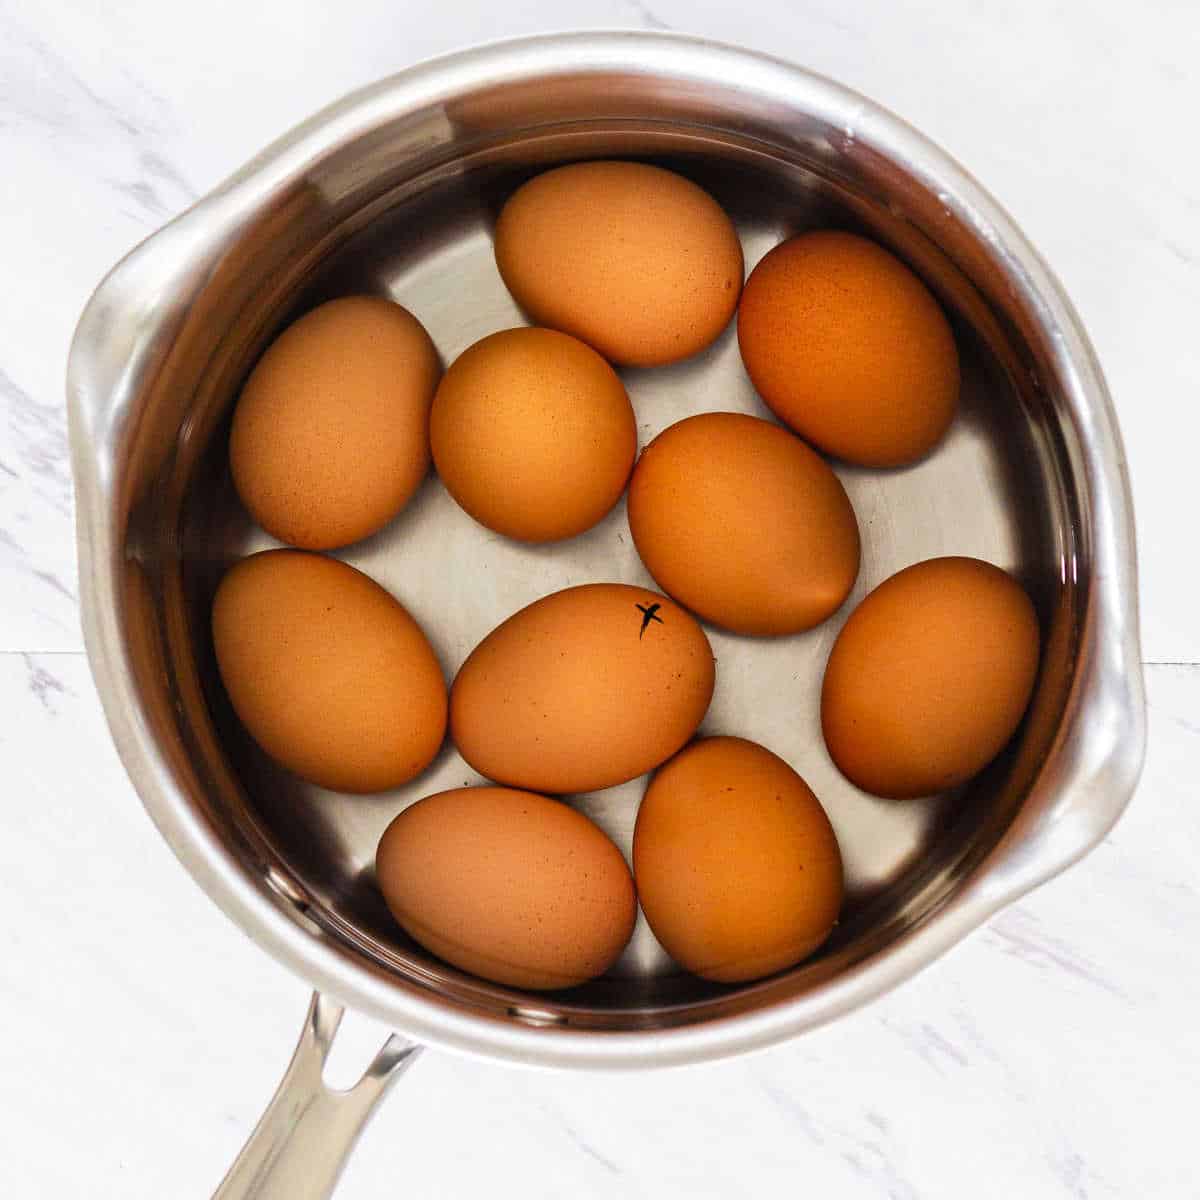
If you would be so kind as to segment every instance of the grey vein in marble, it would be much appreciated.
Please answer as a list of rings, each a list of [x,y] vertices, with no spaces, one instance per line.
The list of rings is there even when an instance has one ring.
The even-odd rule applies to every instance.
[[[660,17],[642,0],[625,0],[626,4],[639,20],[643,28],[654,30],[671,31],[673,27]]]
[[[560,1114],[549,1114],[554,1117],[567,1136],[574,1145],[608,1172],[614,1175],[622,1174],[622,1168],[615,1162],[600,1152],[578,1132],[573,1125],[561,1119]]]
[[[802,1135],[815,1146],[823,1146],[827,1143],[818,1122],[809,1111],[793,1094],[770,1079],[760,1079],[760,1085],[763,1092],[774,1105],[794,1121]]]
[[[1017,905],[995,916],[982,933],[985,940],[1000,946],[1005,952],[1039,969],[1055,968],[1060,969],[1085,982],[1123,999],[1129,999],[1120,987],[1104,975],[1092,961],[1059,938],[1042,928],[1036,917],[1024,907]]]
[[[943,1034],[926,1022],[913,1026],[895,1017],[881,1016],[879,1024],[898,1037],[931,1068],[940,1074],[944,1074],[947,1065],[957,1068],[965,1068],[970,1064],[966,1054]]]
[[[911,1183],[902,1176],[887,1148],[888,1123],[877,1113],[872,1111],[865,1114],[865,1123],[880,1136],[858,1132],[851,1128],[829,1125],[826,1133],[822,1133],[820,1124],[796,1097],[771,1080],[760,1078],[761,1091],[782,1112],[813,1147],[832,1150],[857,1175],[876,1189],[872,1194],[884,1196],[889,1200],[920,1200]]]
[[[60,512],[70,516],[72,491],[66,430],[65,411],[62,406],[39,402],[0,366],[0,394],[12,440],[11,444],[20,458],[20,464],[46,485],[43,497],[53,503]],[[21,472],[6,464],[8,472],[17,479]]]
[[[39,703],[47,712],[57,714],[58,710],[58,699],[73,694],[64,681],[52,672],[30,653],[23,653],[22,657],[27,667],[29,690]]]

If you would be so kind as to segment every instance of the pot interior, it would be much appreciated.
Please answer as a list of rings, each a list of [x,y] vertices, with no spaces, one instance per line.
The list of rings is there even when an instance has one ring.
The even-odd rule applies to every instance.
[[[438,106],[434,113],[387,122],[309,165],[246,221],[184,321],[157,378],[128,460],[125,629],[149,715],[196,807],[258,887],[305,929],[400,988],[435,992],[454,1007],[530,1023],[635,1030],[704,1021],[800,995],[888,946],[934,913],[976,869],[1019,811],[1057,726],[1070,680],[1088,575],[1084,487],[1073,464],[1073,438],[1026,313],[1016,310],[986,252],[931,191],[879,153],[814,119],[779,136],[711,107],[703,123],[665,97],[626,88],[621,113],[580,116],[553,94]],[[275,543],[248,520],[233,491],[226,459],[230,412],[241,382],[271,336],[295,316],[325,299],[355,291],[391,295],[425,323],[446,364],[482,335],[525,322],[494,267],[490,233],[504,197],[538,169],[573,159],[615,156],[644,158],[681,172],[708,188],[734,217],[743,239],[747,269],[784,236],[831,225],[866,232],[897,251],[931,284],[952,316],[963,365],[962,409],[948,436],[928,458],[909,468],[882,472],[833,464],[854,505],[863,538],[862,569],[850,602],[818,629],[785,639],[755,640],[707,629],[718,661],[717,691],[701,733],[748,736],[782,755],[806,778],[830,814],[843,850],[848,888],[843,916],[830,942],[808,963],[760,984],[724,988],[683,973],[665,956],[642,917],[625,955],[605,977],[565,993],[532,995],[484,983],[437,961],[406,938],[387,913],[372,876],[377,839],[397,811],[430,792],[480,781],[448,742],[429,771],[405,788],[377,796],[346,797],[303,783],[269,762],[235,720],[215,669],[207,614],[214,588],[231,561]],[[1033,596],[1042,624],[1044,660],[1034,704],[1014,742],[986,772],[960,791],[907,802],[880,800],[855,789],[834,768],[821,739],[817,704],[825,658],[848,611],[875,585],[906,564],[945,553],[979,556],[1014,572]],[[431,475],[406,510],[379,534],[337,554],[390,589],[428,633],[449,680],[483,635],[520,607],[556,589],[589,580],[653,585],[631,545],[623,501],[597,528],[565,544],[534,548],[506,541],[472,522]],[[672,368],[621,371],[638,416],[640,446],[683,416],[717,408],[771,416],[748,383],[731,326],[707,352]],[[596,820],[628,855],[643,778],[615,789],[564,798]]]

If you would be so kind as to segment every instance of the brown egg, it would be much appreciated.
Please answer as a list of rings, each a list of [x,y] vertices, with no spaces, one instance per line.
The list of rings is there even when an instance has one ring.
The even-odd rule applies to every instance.
[[[639,898],[653,932],[672,958],[695,974],[724,983],[755,979],[788,968],[812,953],[827,939],[837,919],[843,896],[843,867],[837,840],[827,815],[808,785],[786,762],[760,745],[735,737],[714,737],[696,741],[655,774],[638,812],[633,845],[634,869]]]
[[[714,660],[706,636],[693,618],[666,597],[640,588],[618,584],[590,584],[554,593],[521,610],[490,633],[467,658],[452,685],[450,704],[451,736],[463,756],[479,773],[503,783],[553,793],[583,792],[618,784],[646,772],[673,754],[690,738],[706,712],[714,687]]]
[[[707,413],[683,420],[661,433],[643,452],[632,477],[628,499],[629,524],[639,553],[650,574],[667,593],[705,619],[739,633],[759,635],[791,634],[822,622],[844,602],[858,573],[860,545],[856,519],[843,487],[828,465],[801,441],[771,422],[736,413]]]
[[[597,825],[563,803],[538,794],[499,787],[470,787],[434,794],[407,808],[390,823],[378,847],[375,873],[390,911],[412,938],[445,961],[497,983],[536,990],[572,987],[604,972],[618,957],[631,936],[637,909],[633,881],[622,854]]]
[[[235,564],[222,579],[212,606],[213,642],[222,679],[236,713],[263,750],[294,773],[327,788],[349,792],[377,792],[396,786],[421,773],[439,749],[446,728],[447,696],[441,668],[419,625],[389,593],[361,572],[337,560],[297,551],[279,550],[256,554]]]
[[[432,454],[440,477],[455,500],[480,523],[506,536],[529,542],[546,542],[574,536],[596,524],[614,505],[624,489],[636,454],[637,432],[634,412],[619,377],[602,357],[578,339],[549,329],[516,328],[488,336],[467,349],[451,366],[438,386],[431,413]]]
[[[824,738],[833,760],[852,783],[873,794],[894,798],[919,797],[961,785],[987,765],[1013,734],[1028,703],[1038,668],[1039,630],[1033,607],[1024,590],[1003,570],[974,558],[948,557],[917,563],[888,578],[857,606],[837,638],[824,674],[821,710]]]
[[[614,363],[639,366],[660,365],[688,357],[712,343],[732,317],[742,285],[743,259],[739,238],[731,220],[707,192],[680,175],[642,162],[599,161],[573,164],[548,171],[521,186],[504,205],[495,230],[495,254],[500,273],[515,299],[536,323],[578,336]]]
[[[757,391],[779,418],[822,450],[852,463],[880,467],[898,466],[923,456],[940,440],[953,419],[959,391],[959,359],[950,325],[929,290],[906,265],[875,243],[849,233],[825,231],[796,236],[771,250],[750,274],[739,308],[738,335],[743,362]]]
[[[236,488],[247,510],[266,531],[288,544],[308,549],[326,549],[349,544],[376,532],[403,508],[426,475],[429,465],[428,415],[440,368],[437,352],[422,325],[401,306],[376,296],[351,296],[325,303],[294,322],[269,346],[247,380],[234,410],[229,459]]]

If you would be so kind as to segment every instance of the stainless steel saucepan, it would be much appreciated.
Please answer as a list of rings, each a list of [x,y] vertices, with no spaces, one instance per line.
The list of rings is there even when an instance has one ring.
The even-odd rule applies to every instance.
[[[429,62],[348,97],[298,128],[130,254],[101,284],[81,319],[71,352],[68,383],[84,627],[93,671],[119,752],[142,800],[182,863],[238,926],[318,990],[296,1057],[268,1113],[218,1194],[307,1200],[328,1195],[362,1121],[420,1044],[552,1067],[647,1067],[701,1061],[775,1043],[848,1012],[915,973],[1003,906],[1064,868],[1103,838],[1130,798],[1143,756],[1144,710],[1137,635],[1135,557],[1128,483],[1112,406],[1086,334],[1057,282],[1011,220],[957,164],[905,124],[861,96],[794,66],[726,46],[666,35],[603,33],[512,41]],[[552,163],[593,156],[654,158],[711,189],[739,224],[749,265],[788,232],[826,223],[863,230],[895,249],[927,279],[954,317],[964,364],[963,408],[948,439],[923,463],[892,473],[838,467],[864,531],[864,561],[854,600],[902,565],[941,553],[976,554],[1014,571],[1036,597],[1045,653],[1033,705],[1012,747],[959,793],[902,803],[874,800],[843,781],[820,741],[817,700],[823,663],[842,616],[802,636],[766,641],[710,633],[719,662],[717,695],[704,729],[759,739],[799,768],[830,811],[845,853],[848,898],[836,935],[813,961],[757,984],[724,988],[677,972],[642,923],[625,955],[604,978],[564,994],[528,994],[473,979],[426,955],[391,922],[372,879],[374,847],[389,819],[418,796],[478,779],[449,746],[416,783],[386,796],[347,798],[301,784],[267,762],[234,721],[214,669],[207,610],[217,578],[233,558],[270,543],[238,508],[228,475],[225,446],[232,397],[266,340],[296,313],[328,296],[364,289],[394,296],[422,319],[447,362],[481,335],[522,322],[494,267],[489,235],[497,208],[517,182]],[[341,554],[393,591],[428,631],[449,676],[497,621],[544,593],[587,579],[647,583],[618,510],[585,536],[552,550],[510,544],[470,522],[432,477],[391,527]],[[681,416],[711,408],[761,412],[729,332],[709,351],[674,368],[624,372],[645,441]],[[401,1030],[351,1093],[327,1092],[320,1070],[343,1003]],[[573,800],[627,850],[643,780]]]

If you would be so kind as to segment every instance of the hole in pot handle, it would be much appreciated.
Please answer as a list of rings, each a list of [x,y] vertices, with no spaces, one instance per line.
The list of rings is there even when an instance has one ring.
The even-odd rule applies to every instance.
[[[345,1090],[330,1089],[323,1079],[324,1067],[344,1011],[341,1005],[314,991],[296,1049],[281,1082],[257,1126],[214,1195],[213,1200],[327,1200],[332,1195],[349,1154],[375,1108],[390,1087],[415,1060],[422,1047],[396,1034],[390,1035],[357,1083]]]

